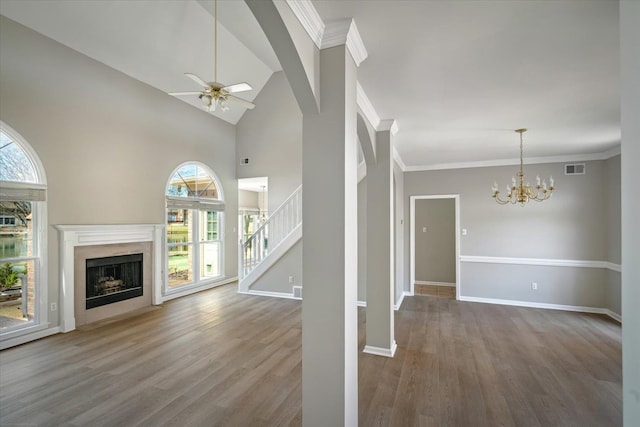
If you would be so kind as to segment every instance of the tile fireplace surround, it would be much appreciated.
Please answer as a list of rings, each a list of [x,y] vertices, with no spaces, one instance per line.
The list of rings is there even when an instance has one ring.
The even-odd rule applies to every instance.
[[[151,248],[150,267],[151,274],[149,287],[151,292],[150,299],[146,297],[146,304],[158,305],[162,303],[161,293],[162,289],[162,268],[163,262],[162,251],[164,224],[136,224],[132,225],[59,225],[55,226],[59,233],[60,257],[59,263],[60,291],[60,328],[63,333],[75,330],[77,315],[86,320],[86,313],[77,313],[76,304],[76,287],[79,282],[84,286],[84,280],[76,280],[76,248],[93,246],[102,253],[110,244],[116,251],[126,250],[128,244],[136,244],[129,247],[143,246],[150,244]]]

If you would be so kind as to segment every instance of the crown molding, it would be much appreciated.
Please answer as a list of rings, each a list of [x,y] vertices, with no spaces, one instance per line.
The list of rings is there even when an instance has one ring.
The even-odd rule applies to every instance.
[[[351,54],[357,67],[367,58],[368,54],[353,18],[343,20],[333,21],[326,23],[320,49],[324,49],[346,44],[347,48]]]
[[[386,120],[381,120],[379,126],[375,129],[378,131],[390,131],[393,136],[394,134],[394,136],[398,133],[399,129],[397,122],[395,119],[384,119]]]
[[[471,162],[449,163],[444,163],[429,165],[406,166],[405,172],[454,169],[488,167],[507,166],[520,165],[520,158],[493,160]],[[554,156],[540,157],[536,157],[524,159],[524,164],[535,164],[558,163],[586,161],[591,161],[606,160],[620,154],[620,147],[615,148],[604,152],[597,153]]]
[[[403,172],[407,171],[407,167],[405,163],[403,161],[395,146],[393,148],[393,157],[396,162],[399,166]]]
[[[286,0],[287,4],[316,46],[320,49],[322,42],[325,29],[325,25],[317,11],[310,0]]]
[[[380,124],[380,119],[372,104],[368,98],[364,90],[361,86],[359,82],[357,82],[356,87],[356,97],[358,106],[369,123],[376,130]]]

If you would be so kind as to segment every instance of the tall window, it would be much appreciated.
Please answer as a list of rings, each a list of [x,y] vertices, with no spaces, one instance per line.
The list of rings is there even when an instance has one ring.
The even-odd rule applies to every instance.
[[[12,336],[34,326],[38,326],[43,320],[44,314],[46,286],[44,282],[43,260],[41,247],[44,243],[46,186],[43,171],[35,154],[25,141],[14,131],[0,121],[0,334],[4,338]]]
[[[212,171],[202,164],[196,163],[188,163],[179,167],[170,178],[166,193],[167,205],[167,266],[168,278],[165,291],[169,293],[187,286],[196,286],[214,281],[224,275],[222,258],[224,250],[223,227],[223,219],[224,203],[219,184]]]

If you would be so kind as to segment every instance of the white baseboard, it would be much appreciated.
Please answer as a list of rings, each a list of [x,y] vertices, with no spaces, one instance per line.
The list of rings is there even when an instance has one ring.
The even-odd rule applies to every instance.
[[[608,316],[611,318],[619,322],[620,323],[622,323],[622,316],[608,309],[603,309],[605,310],[603,314],[609,315]]]
[[[411,296],[408,294],[410,293],[405,291],[401,296],[401,297],[397,303],[393,305],[394,311],[398,311],[400,308],[405,296]],[[359,301],[361,300],[357,301],[357,306],[360,307],[367,307],[367,302],[365,301]]]
[[[444,282],[424,281],[420,281],[416,280],[413,284],[422,285],[442,286],[451,287],[456,287],[456,283]]]
[[[257,296],[262,296],[280,298],[288,299],[301,300],[301,298],[294,297],[293,293],[286,293],[266,291],[256,290],[248,289],[250,290],[239,290],[238,293]]]
[[[236,275],[235,277],[231,277],[222,279],[218,281],[211,282],[200,286],[192,287],[182,290],[173,292],[162,296],[161,301],[164,302],[181,297],[183,297],[191,294],[221,286],[234,282],[235,282],[239,279]]]
[[[35,332],[27,334],[4,340],[0,342],[0,350],[2,350],[19,345],[49,336],[63,332],[59,326],[57,327],[49,328]]]
[[[555,304],[534,302],[514,300],[505,300],[501,299],[485,298],[464,296],[460,296],[460,301],[494,304],[514,306],[533,308],[538,308],[558,310],[578,312],[601,314],[604,314],[620,322],[622,321],[621,316],[607,309],[602,308],[581,306]]]
[[[397,344],[395,340],[394,340],[390,349],[379,347],[365,345],[363,352],[365,353],[393,358],[397,349]]]

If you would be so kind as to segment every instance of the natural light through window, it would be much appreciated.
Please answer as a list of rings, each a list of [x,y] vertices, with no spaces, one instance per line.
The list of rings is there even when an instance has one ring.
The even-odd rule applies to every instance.
[[[42,174],[37,170],[26,142],[20,142],[18,135],[10,131],[3,125],[0,131],[0,332],[3,336],[23,329],[28,326],[37,325],[41,318],[38,303],[42,289],[40,269],[42,265],[39,244],[42,240],[41,234],[46,191],[39,178]]]
[[[224,204],[218,182],[211,170],[199,163],[188,163],[179,167],[170,178],[166,191],[167,207],[167,285],[164,291],[169,292],[189,286],[205,284],[223,276],[222,259],[224,248],[224,242],[222,230]]]

